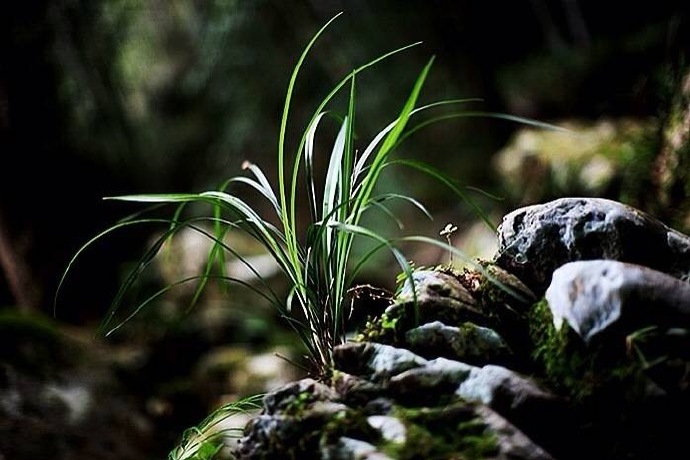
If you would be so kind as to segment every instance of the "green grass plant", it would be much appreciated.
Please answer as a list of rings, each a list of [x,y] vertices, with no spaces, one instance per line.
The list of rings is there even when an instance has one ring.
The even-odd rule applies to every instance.
[[[407,260],[400,247],[404,243],[429,244],[445,249],[449,255],[467,263],[516,297],[522,296],[496,280],[477,263],[451,244],[449,228],[437,239],[421,235],[389,237],[363,225],[363,217],[370,211],[382,212],[403,227],[390,204],[403,201],[431,217],[424,205],[409,195],[397,193],[378,193],[377,185],[385,169],[393,167],[411,168],[446,186],[468,204],[493,230],[495,226],[467,194],[468,188],[432,165],[410,158],[395,158],[391,155],[409,136],[431,124],[460,117],[487,116],[549,128],[554,126],[504,114],[456,110],[471,99],[444,100],[424,105],[418,105],[421,91],[435,59],[430,59],[416,78],[407,98],[393,119],[361,150],[357,148],[356,128],[358,77],[360,73],[417,44],[408,45],[377,57],[345,75],[322,100],[311,116],[296,147],[290,151],[286,139],[291,119],[296,83],[306,59],[318,39],[339,14],[325,24],[313,37],[297,60],[287,87],[277,143],[277,175],[275,186],[258,165],[245,161],[242,166],[246,174],[230,178],[217,189],[197,193],[132,195],[105,198],[148,205],[145,209],[114,224],[85,243],[71,259],[60,281],[58,293],[78,258],[92,245],[115,232],[142,225],[164,226],[165,230],[144,253],[123,280],[101,324],[101,333],[112,334],[170,290],[187,283],[197,283],[190,304],[196,303],[209,282],[216,280],[250,289],[270,302],[293,329],[304,347],[307,360],[305,367],[313,377],[326,380],[333,370],[332,349],[345,340],[347,297],[356,277],[378,251],[388,249],[397,262],[403,279],[414,287],[412,262]],[[212,243],[203,272],[163,287],[130,308],[125,308],[127,296],[176,232],[189,228],[211,239]],[[258,395],[218,409],[199,425],[186,431],[178,447],[170,453],[169,460],[208,460],[216,457],[223,445],[222,438],[241,435],[237,429],[230,433],[216,427],[221,420],[258,408]],[[245,232],[270,254],[291,287],[287,296],[277,293],[245,257],[228,243],[227,233],[237,231]],[[315,145],[316,133],[324,123],[333,120],[339,124],[327,164],[325,178],[317,178],[317,156],[321,154]],[[224,267],[228,254],[242,262],[256,278],[253,282],[228,275]],[[356,237],[374,241],[370,249],[355,258],[353,249]],[[263,206],[253,205],[234,190],[246,187],[261,199]],[[160,211],[166,205],[173,205],[170,218],[149,217],[148,211]],[[341,112],[331,107],[337,95],[345,93],[346,107]],[[205,205],[209,213],[187,217],[189,209],[198,204]],[[306,215],[301,206],[306,206],[309,219],[305,226],[297,217]],[[268,216],[261,215],[259,209],[269,209]]]
[[[106,199],[150,204],[154,207],[173,204],[176,208],[170,218],[148,218],[139,213],[116,224],[97,235],[80,248],[69,263],[61,281],[60,286],[78,257],[90,246],[113,232],[135,225],[164,224],[168,228],[144,254],[122,283],[102,324],[102,332],[111,334],[159,297],[180,284],[196,282],[195,302],[209,281],[216,279],[245,286],[269,300],[297,334],[306,350],[309,371],[316,377],[326,378],[332,369],[332,349],[345,339],[346,321],[345,307],[348,290],[359,272],[380,249],[389,250],[411,283],[412,267],[399,248],[402,242],[432,244],[448,250],[450,254],[483,270],[458,249],[440,239],[421,236],[387,237],[361,224],[364,214],[375,209],[397,220],[390,204],[401,200],[429,214],[419,200],[405,194],[389,193],[377,194],[377,185],[384,169],[396,166],[412,168],[447,186],[477,212],[494,229],[493,225],[482,211],[466,194],[466,189],[439,169],[418,160],[390,157],[396,148],[410,135],[430,124],[451,118],[471,116],[487,116],[544,126],[548,125],[507,115],[481,112],[449,111],[441,115],[422,117],[433,109],[448,109],[466,103],[469,99],[445,100],[418,106],[420,94],[433,63],[432,57],[418,75],[406,100],[393,120],[375,135],[361,152],[356,146],[355,128],[358,74],[417,44],[412,44],[382,55],[351,71],[326,95],[313,113],[293,154],[289,154],[286,140],[297,80],[304,62],[318,39],[340,13],[319,30],[304,49],[294,68],[286,91],[277,144],[277,183],[275,188],[258,165],[245,161],[242,167],[248,174],[230,178],[217,189],[198,193],[134,195],[110,197]],[[194,229],[214,241],[203,273],[164,287],[126,312],[124,319],[116,320],[116,313],[122,309],[125,296],[158,254],[166,241],[183,228]],[[230,231],[243,231],[259,242],[272,257],[291,285],[288,296],[278,295],[260,275],[223,237]],[[327,120],[338,119],[340,125],[331,150],[325,178],[316,180],[315,157],[320,154],[315,146],[316,131]],[[259,285],[228,276],[223,267],[228,253],[244,262],[257,278]],[[267,203],[273,214],[265,216],[233,190],[239,186],[248,187]],[[371,250],[352,261],[354,238],[368,238],[375,242]],[[210,215],[184,217],[187,206],[200,203],[210,205]],[[347,105],[342,114],[329,107],[337,94],[347,91]],[[307,206],[310,219],[306,227],[298,226],[299,206]],[[324,183],[317,192],[317,183]],[[307,229],[300,235],[299,228]]]
[[[262,395],[252,395],[224,405],[215,410],[196,426],[185,430],[178,445],[168,454],[168,460],[210,460],[218,457],[222,449],[227,446],[229,439],[239,439],[242,435],[246,418],[254,416],[260,410]],[[233,419],[238,421],[236,427],[232,423]],[[240,421],[238,417],[244,417]]]

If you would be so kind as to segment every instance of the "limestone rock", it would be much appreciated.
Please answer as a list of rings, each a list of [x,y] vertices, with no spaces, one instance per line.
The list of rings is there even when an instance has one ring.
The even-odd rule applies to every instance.
[[[543,460],[553,460],[552,456],[538,445],[535,444],[531,439],[500,415],[486,406],[477,406],[476,410],[478,414],[490,430],[496,436],[499,453],[497,458],[506,459]]]
[[[456,390],[456,394],[466,400],[484,404],[500,414],[536,442],[548,449],[552,447],[556,448],[567,434],[563,429],[572,422],[567,416],[565,400],[551,393],[537,384],[535,380],[506,368],[494,365],[488,365],[480,368],[473,368],[467,378],[462,381]],[[557,427],[553,425],[552,420],[560,420],[561,425]]]
[[[623,318],[633,327],[653,325],[661,325],[681,327],[690,327],[690,284],[658,271],[637,265],[606,260],[572,262],[564,265],[554,272],[552,281],[546,293],[546,298],[553,316],[555,327],[560,328],[564,321],[587,342],[610,326]]]
[[[373,380],[380,380],[400,373],[412,368],[425,365],[428,361],[408,350],[382,344],[363,342],[365,343],[348,343],[338,346],[334,350],[334,359],[337,369],[347,373],[369,376]]]
[[[690,353],[690,284],[682,280],[690,271],[690,238],[636,209],[605,199],[569,198],[517,210],[506,216],[499,230],[499,252],[493,262],[479,262],[484,270],[456,272],[417,270],[382,317],[367,324],[365,333],[355,334],[355,340],[334,347],[331,379],[320,383],[307,379],[273,392],[265,399],[263,412],[248,425],[238,451],[240,459],[324,458],[335,459],[451,458],[552,460],[573,460],[586,457],[647,459],[656,451],[666,457],[683,442],[682,428],[670,416],[687,412]],[[614,335],[612,340],[596,340],[614,325],[627,336]],[[659,327],[651,333],[631,329],[643,325]]]
[[[416,295],[416,306],[420,323],[437,320],[449,325],[457,325],[466,321],[481,321],[483,315],[477,304],[476,300],[468,290],[457,278],[449,274],[435,270],[418,270],[413,273],[414,288]],[[385,311],[391,317],[401,316],[396,310],[411,312],[414,308],[414,297],[412,289],[412,284],[408,279],[403,286],[394,304]],[[405,316],[412,317],[415,315],[407,314]]]
[[[340,437],[335,445],[324,446],[321,450],[321,458],[324,460],[393,460],[388,456],[378,451],[375,446],[367,442],[352,438],[346,437]]]
[[[498,228],[499,250],[495,258],[497,264],[516,275],[538,294],[542,294],[550,282],[553,271],[565,263],[579,260],[608,259],[640,264],[681,277],[690,270],[690,237],[668,227],[661,222],[639,210],[615,201],[596,198],[562,198],[547,203],[520,208],[506,215]]]
[[[426,357],[442,357],[459,360],[471,364],[483,364],[503,362],[509,358],[512,353],[506,343],[500,335],[492,329],[478,326],[472,323],[464,323],[460,327],[446,326],[438,320],[412,329],[405,333],[405,342],[412,351]]]
[[[451,396],[462,382],[466,380],[475,367],[464,363],[443,358],[438,358],[428,362],[424,366],[411,369],[391,378],[389,386],[391,392],[397,399],[405,401],[412,401],[416,404],[436,404],[442,399]]]
[[[274,414],[284,410],[298,403],[304,405],[318,401],[325,401],[331,399],[335,399],[336,394],[330,387],[311,378],[305,378],[285,385],[266,395],[263,402],[265,413],[270,414]]]

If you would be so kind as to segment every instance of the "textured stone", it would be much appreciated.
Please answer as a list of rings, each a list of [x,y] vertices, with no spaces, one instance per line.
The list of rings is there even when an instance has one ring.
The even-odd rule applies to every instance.
[[[472,367],[468,376],[462,380],[456,391],[457,395],[467,400],[479,402],[500,411],[511,410],[519,410],[522,405],[529,404],[529,400],[551,400],[556,399],[551,394],[541,389],[535,382],[528,378],[501,366],[488,365],[480,368]]]
[[[409,280],[405,282],[393,305],[387,308],[386,313],[391,317],[399,317],[401,309],[404,313],[416,312],[419,317],[419,322],[423,323],[435,320],[439,320],[449,325],[457,325],[467,321],[480,322],[483,316],[476,300],[459,279],[449,274],[435,270],[416,270],[412,276],[416,298],[416,309],[412,288],[412,284]]]
[[[396,417],[380,415],[374,415],[367,418],[368,424],[380,432],[383,439],[390,442],[403,445],[407,437],[407,431],[404,424]]]
[[[690,237],[668,227],[656,219],[636,209],[618,202],[599,198],[563,198],[546,203],[520,208],[506,215],[498,228],[499,250],[495,258],[497,264],[516,275],[539,295],[543,293],[550,282],[553,271],[565,263],[580,260],[607,259],[640,264],[681,277],[690,270]]]
[[[407,350],[377,343],[363,342],[365,343],[346,343],[335,347],[333,355],[336,368],[342,372],[368,377],[375,381],[385,379],[415,367],[426,365],[427,360]]]
[[[511,351],[501,336],[492,329],[478,326],[472,323],[465,323],[460,327],[446,326],[438,320],[407,331],[405,335],[406,344],[412,351],[426,357],[438,356],[462,361],[471,364],[484,364],[500,362],[511,355]]]
[[[560,329],[565,322],[587,342],[613,324],[622,319],[633,329],[645,326],[655,325],[683,327],[690,327],[690,284],[658,271],[637,265],[607,260],[573,262],[563,265],[554,272],[552,281],[546,292],[546,297],[552,314],[555,328]]]
[[[542,448],[534,443],[531,439],[500,415],[486,406],[477,406],[476,410],[481,419],[495,436],[497,441],[498,451],[497,459],[546,460],[553,460],[552,456]]]
[[[310,378],[304,379],[289,383],[266,395],[263,402],[265,414],[273,414],[282,411],[291,406],[299,399],[301,404],[305,404],[312,403],[316,401],[325,401],[336,398],[337,394],[333,389],[326,385]]]
[[[338,393],[341,399],[349,404],[364,405],[370,402],[377,401],[378,397],[385,394],[386,388],[386,382],[373,382],[366,378],[357,376],[340,371],[334,373],[332,380],[332,385]]]
[[[690,239],[635,209],[604,199],[566,199],[520,210],[505,219],[499,231],[503,246],[494,263],[482,263],[486,272],[451,273],[423,270],[415,273],[416,305],[411,283],[407,283],[381,324],[396,346],[364,341],[345,343],[334,348],[334,372],[327,386],[306,378],[265,398],[265,411],[249,424],[238,450],[240,459],[325,458],[329,459],[458,458],[549,460],[553,458],[573,460],[593,455],[604,458],[651,458],[655,452],[671,452],[684,442],[682,428],[669,415],[687,413],[688,363],[690,355],[690,285],[681,279],[690,269]],[[534,303],[545,292],[557,328],[567,323],[587,340],[621,322],[654,326],[639,333],[586,345],[574,332],[561,335],[550,325],[546,303]],[[521,294],[519,299],[496,286],[496,279]],[[508,365],[501,363],[502,353],[512,352]],[[644,262],[665,272],[631,263]]]
[[[424,366],[408,370],[391,378],[389,385],[390,391],[400,400],[414,401],[416,403],[437,403],[441,398],[452,396],[458,387],[470,374],[474,367],[464,363],[443,358],[438,358],[430,361]]]
[[[346,437],[340,437],[336,444],[325,446],[321,449],[321,458],[324,460],[394,460],[380,452],[371,444],[357,439]]]
[[[541,387],[532,379],[500,366],[488,365],[481,368],[472,368],[469,376],[461,382],[456,391],[456,395],[468,401],[484,404],[497,412],[508,420],[536,442],[548,449],[556,445],[563,440],[563,436],[568,436],[566,428],[570,422],[565,417],[567,413],[564,401]],[[560,426],[553,425],[552,420],[560,420]]]

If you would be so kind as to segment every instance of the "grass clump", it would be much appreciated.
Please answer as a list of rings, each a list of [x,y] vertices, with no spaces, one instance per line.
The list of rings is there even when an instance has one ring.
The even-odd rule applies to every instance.
[[[112,232],[136,225],[148,224],[167,225],[167,230],[154,243],[125,278],[102,324],[102,332],[111,334],[165,293],[182,284],[197,282],[193,303],[210,280],[222,280],[252,289],[271,303],[296,332],[305,348],[311,375],[326,379],[333,367],[332,348],[345,339],[347,295],[355,277],[377,251],[387,248],[396,260],[404,276],[411,280],[412,267],[398,247],[401,242],[432,244],[446,249],[457,258],[472,263],[463,252],[442,241],[424,236],[388,237],[362,225],[362,218],[369,210],[377,210],[399,222],[390,206],[391,202],[403,201],[417,208],[430,217],[424,206],[413,197],[397,193],[376,194],[377,184],[384,170],[395,165],[413,168],[447,186],[464,200],[493,228],[493,224],[455,181],[441,171],[425,163],[410,159],[392,159],[391,154],[408,136],[432,123],[454,117],[471,116],[489,116],[539,124],[507,115],[473,112],[452,112],[427,118],[412,127],[409,122],[429,110],[461,104],[469,100],[444,100],[418,107],[421,90],[433,63],[433,56],[416,78],[408,97],[395,118],[362,149],[357,148],[355,138],[357,76],[363,71],[416,44],[406,46],[383,55],[351,71],[326,95],[313,113],[293,154],[289,156],[286,139],[297,79],[306,58],[318,38],[339,15],[336,15],[315,34],[298,59],[287,88],[277,145],[277,187],[273,186],[259,166],[245,160],[242,168],[249,174],[230,178],[219,189],[196,193],[112,196],[107,199],[148,204],[157,209],[163,205],[175,205],[176,209],[170,218],[148,218],[137,215],[117,223],[83,245],[70,262],[60,285],[77,258],[88,247]],[[155,258],[168,239],[185,228],[197,231],[213,241],[204,272],[164,287],[128,311],[123,320],[116,320],[115,314],[121,309],[125,295]],[[258,271],[223,239],[231,231],[241,231],[257,241],[268,252],[288,281],[290,289],[286,299],[274,292]],[[315,135],[328,114],[341,122],[331,151],[325,178],[315,179]],[[223,263],[227,254],[231,254],[245,264],[259,282],[259,286],[227,275]],[[259,215],[259,207],[248,202],[232,189],[237,186],[247,187],[268,203],[273,215]],[[357,260],[352,260],[355,237],[374,240],[374,247]],[[209,205],[212,211],[207,215],[184,218],[185,211],[190,204]],[[328,108],[335,96],[347,90],[347,106],[342,114]],[[307,206],[310,218],[305,226],[298,223],[299,206]],[[317,183],[323,185],[317,193]]]
[[[244,420],[260,409],[262,395],[252,395],[231,403],[224,405],[213,412],[197,426],[187,429],[182,436],[179,445],[169,453],[167,460],[211,460],[218,457],[224,449],[228,448],[228,440],[238,439],[242,436],[244,427]],[[240,417],[244,417],[234,427],[231,421]]]
[[[494,225],[454,179],[428,164],[412,159],[392,158],[392,154],[407,137],[428,125],[451,118],[473,116],[488,116],[545,127],[549,125],[502,114],[451,110],[411,123],[429,112],[454,107],[469,99],[443,100],[419,106],[420,94],[434,61],[433,56],[417,76],[406,99],[391,121],[362,148],[357,146],[356,126],[358,79],[360,73],[417,44],[409,45],[382,55],[352,70],[337,83],[313,112],[295,148],[291,150],[286,141],[298,76],[307,57],[317,40],[339,15],[336,15],[315,34],[298,59],[287,87],[277,143],[277,178],[272,182],[258,165],[246,160],[242,166],[246,174],[230,178],[217,189],[196,193],[111,196],[106,199],[145,204],[156,210],[165,205],[174,206],[169,218],[148,217],[143,212],[113,225],[84,244],[72,258],[60,282],[61,286],[76,260],[88,247],[114,232],[136,225],[162,225],[166,228],[126,276],[102,324],[102,333],[112,334],[162,295],[183,284],[196,283],[191,304],[196,302],[209,282],[218,280],[250,289],[271,303],[298,336],[306,354],[305,368],[314,377],[326,382],[333,371],[333,348],[345,340],[348,294],[358,274],[379,250],[387,249],[396,260],[404,277],[414,286],[413,267],[400,250],[401,242],[429,244],[448,250],[449,255],[473,265],[490,279],[495,279],[448,242],[424,236],[388,237],[364,226],[362,220],[366,213],[377,210],[402,225],[391,208],[391,203],[403,201],[431,217],[424,206],[413,197],[398,193],[378,193],[377,185],[385,169],[400,166],[414,169],[446,186],[468,204],[493,229]],[[154,260],[169,239],[179,232],[189,228],[212,240],[212,244],[203,272],[163,287],[122,314],[125,296]],[[226,235],[234,231],[243,232],[265,249],[288,281],[289,291],[286,296],[277,293],[245,257],[227,242]],[[328,158],[325,178],[316,178],[317,150],[315,139],[319,127],[331,119],[340,124]],[[241,261],[256,278],[257,283],[230,276],[225,269],[225,259],[229,254]],[[200,460],[214,457],[213,444],[203,441],[191,456],[181,451],[170,459],[192,458]],[[355,238],[373,239],[374,247],[354,260],[353,249]],[[237,187],[247,188],[261,199],[261,206],[250,204]],[[211,210],[207,215],[186,217],[190,208],[200,204]],[[344,93],[347,101],[343,111],[330,107],[337,95]],[[298,219],[300,207],[307,207],[308,222]],[[268,204],[269,215],[265,216],[258,211]],[[384,327],[394,331],[395,323]]]

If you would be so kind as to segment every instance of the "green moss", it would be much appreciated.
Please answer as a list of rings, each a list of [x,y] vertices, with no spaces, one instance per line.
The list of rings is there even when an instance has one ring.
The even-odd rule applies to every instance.
[[[348,437],[360,440],[374,444],[380,442],[381,437],[379,431],[372,427],[367,421],[367,417],[361,410],[349,409],[334,414],[324,425],[321,436],[321,445],[335,444],[340,437]]]
[[[494,456],[498,450],[496,437],[476,415],[472,406],[464,402],[456,402],[447,406],[435,408],[396,408],[394,415],[404,423],[407,431],[405,442],[401,444],[387,443],[379,448],[386,454],[393,458],[404,460],[422,459],[426,460],[435,459],[482,459]]]
[[[617,398],[634,398],[641,390],[645,380],[641,376],[642,369],[638,360],[631,356],[627,351],[625,337],[618,338],[614,333],[603,341],[594,341],[587,345],[566,323],[558,331],[553,324],[553,319],[549,309],[548,302],[544,299],[534,305],[530,313],[530,332],[533,342],[532,356],[542,369],[546,380],[552,388],[570,398],[576,403],[595,396],[599,398],[609,394]]]
[[[312,393],[308,391],[304,391],[296,395],[293,399],[283,410],[285,415],[298,416],[314,401],[314,397]]]
[[[498,452],[497,439],[494,433],[489,432],[486,425],[479,420],[476,419],[458,424],[456,429],[457,443],[457,449],[464,454],[462,458],[473,459],[483,459],[488,456],[492,456]]]
[[[401,336],[400,326],[403,313],[403,309],[396,310],[398,316],[394,313],[385,313],[378,317],[368,320],[363,327],[355,334],[354,341],[359,342],[373,342],[393,345],[400,342]]]

